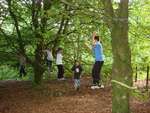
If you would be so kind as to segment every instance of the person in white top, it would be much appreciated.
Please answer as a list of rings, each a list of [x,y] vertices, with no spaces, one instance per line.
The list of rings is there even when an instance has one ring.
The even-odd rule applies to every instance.
[[[51,71],[53,58],[52,51],[50,48],[47,49],[43,51],[46,52],[46,63],[48,67],[48,70],[49,76]]]
[[[63,59],[62,52],[63,51],[62,48],[58,48],[56,58],[56,63],[58,70],[58,75],[57,73],[58,80],[64,80],[64,69],[62,59]]]
[[[23,56],[20,52],[18,55],[17,53],[17,56],[19,60],[19,73],[20,73],[19,77],[21,78],[26,75],[25,67],[26,63],[26,58],[24,56],[24,54]]]

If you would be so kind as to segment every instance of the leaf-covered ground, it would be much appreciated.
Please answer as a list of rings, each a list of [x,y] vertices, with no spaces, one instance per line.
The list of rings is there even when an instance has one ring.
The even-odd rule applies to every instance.
[[[73,87],[73,83],[71,79],[69,79],[65,81],[59,81],[53,80],[55,81],[44,82],[44,84],[40,87],[33,87],[32,83],[28,81],[1,81],[0,84],[0,113],[111,113],[111,87],[105,87],[104,89],[92,90],[91,90],[89,86],[90,82],[90,78],[83,78],[82,81],[82,86],[80,91],[78,92],[74,91]],[[132,98],[131,104],[131,108],[133,113],[150,113],[150,102],[141,102],[137,100],[133,99]]]

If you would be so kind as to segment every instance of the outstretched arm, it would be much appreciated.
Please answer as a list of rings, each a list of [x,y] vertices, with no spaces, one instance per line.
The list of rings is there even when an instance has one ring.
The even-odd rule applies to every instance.
[[[95,39],[94,39],[96,35],[96,32],[93,32],[92,39],[92,45],[95,45]]]

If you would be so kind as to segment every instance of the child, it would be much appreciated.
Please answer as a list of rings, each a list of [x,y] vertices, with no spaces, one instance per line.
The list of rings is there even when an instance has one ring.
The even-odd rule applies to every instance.
[[[102,45],[100,41],[100,37],[96,35],[95,31],[93,34],[92,41],[93,39],[93,51],[95,59],[95,64],[93,66],[92,72],[93,82],[93,86],[91,86],[91,89],[95,89],[104,88],[104,86],[99,82],[101,79],[101,70],[104,63],[104,58],[103,49]]]
[[[48,72],[50,76],[51,69],[52,67],[52,63],[53,59],[52,50],[48,48],[49,49],[44,50],[45,53],[46,51],[46,57],[47,55],[46,60],[46,61],[48,68]]]
[[[74,84],[75,90],[77,90],[78,91],[80,87],[80,77],[82,72],[82,68],[79,62],[80,61],[75,61],[75,63],[73,67],[72,66],[72,70],[74,73]]]
[[[64,77],[64,69],[62,59],[63,59],[62,52],[63,51],[62,48],[58,48],[57,53],[56,59],[56,63],[58,70],[58,80],[65,80]]]
[[[19,54],[18,58],[19,56],[19,73],[20,73],[19,77],[21,78],[26,75],[25,67],[26,63],[26,58],[21,54]]]

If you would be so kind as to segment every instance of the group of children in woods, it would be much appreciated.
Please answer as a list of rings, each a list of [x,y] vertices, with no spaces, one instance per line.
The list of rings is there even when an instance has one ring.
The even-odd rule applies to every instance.
[[[101,78],[101,70],[104,62],[104,58],[103,49],[100,39],[100,37],[96,35],[96,34],[94,31],[92,38],[92,50],[95,58],[95,62],[92,69],[92,77],[93,79],[91,89],[96,89],[103,88],[105,87],[101,84],[100,80],[101,80],[100,76]],[[63,57],[63,50],[62,48],[58,48],[56,54],[57,52],[56,57],[56,63],[58,70],[57,76],[58,80],[65,80],[64,75]],[[74,77],[74,84],[75,90],[79,90],[80,86],[80,78],[83,70],[81,65],[79,61],[77,60],[76,60],[71,69],[73,71]],[[50,73],[52,67],[53,57],[52,53],[50,49],[45,50],[43,51],[46,52],[47,56],[46,54],[46,61],[49,73]],[[21,78],[24,74],[24,76],[26,75],[25,68],[25,58],[21,56],[20,57],[20,69],[19,67],[20,72],[20,76]]]

